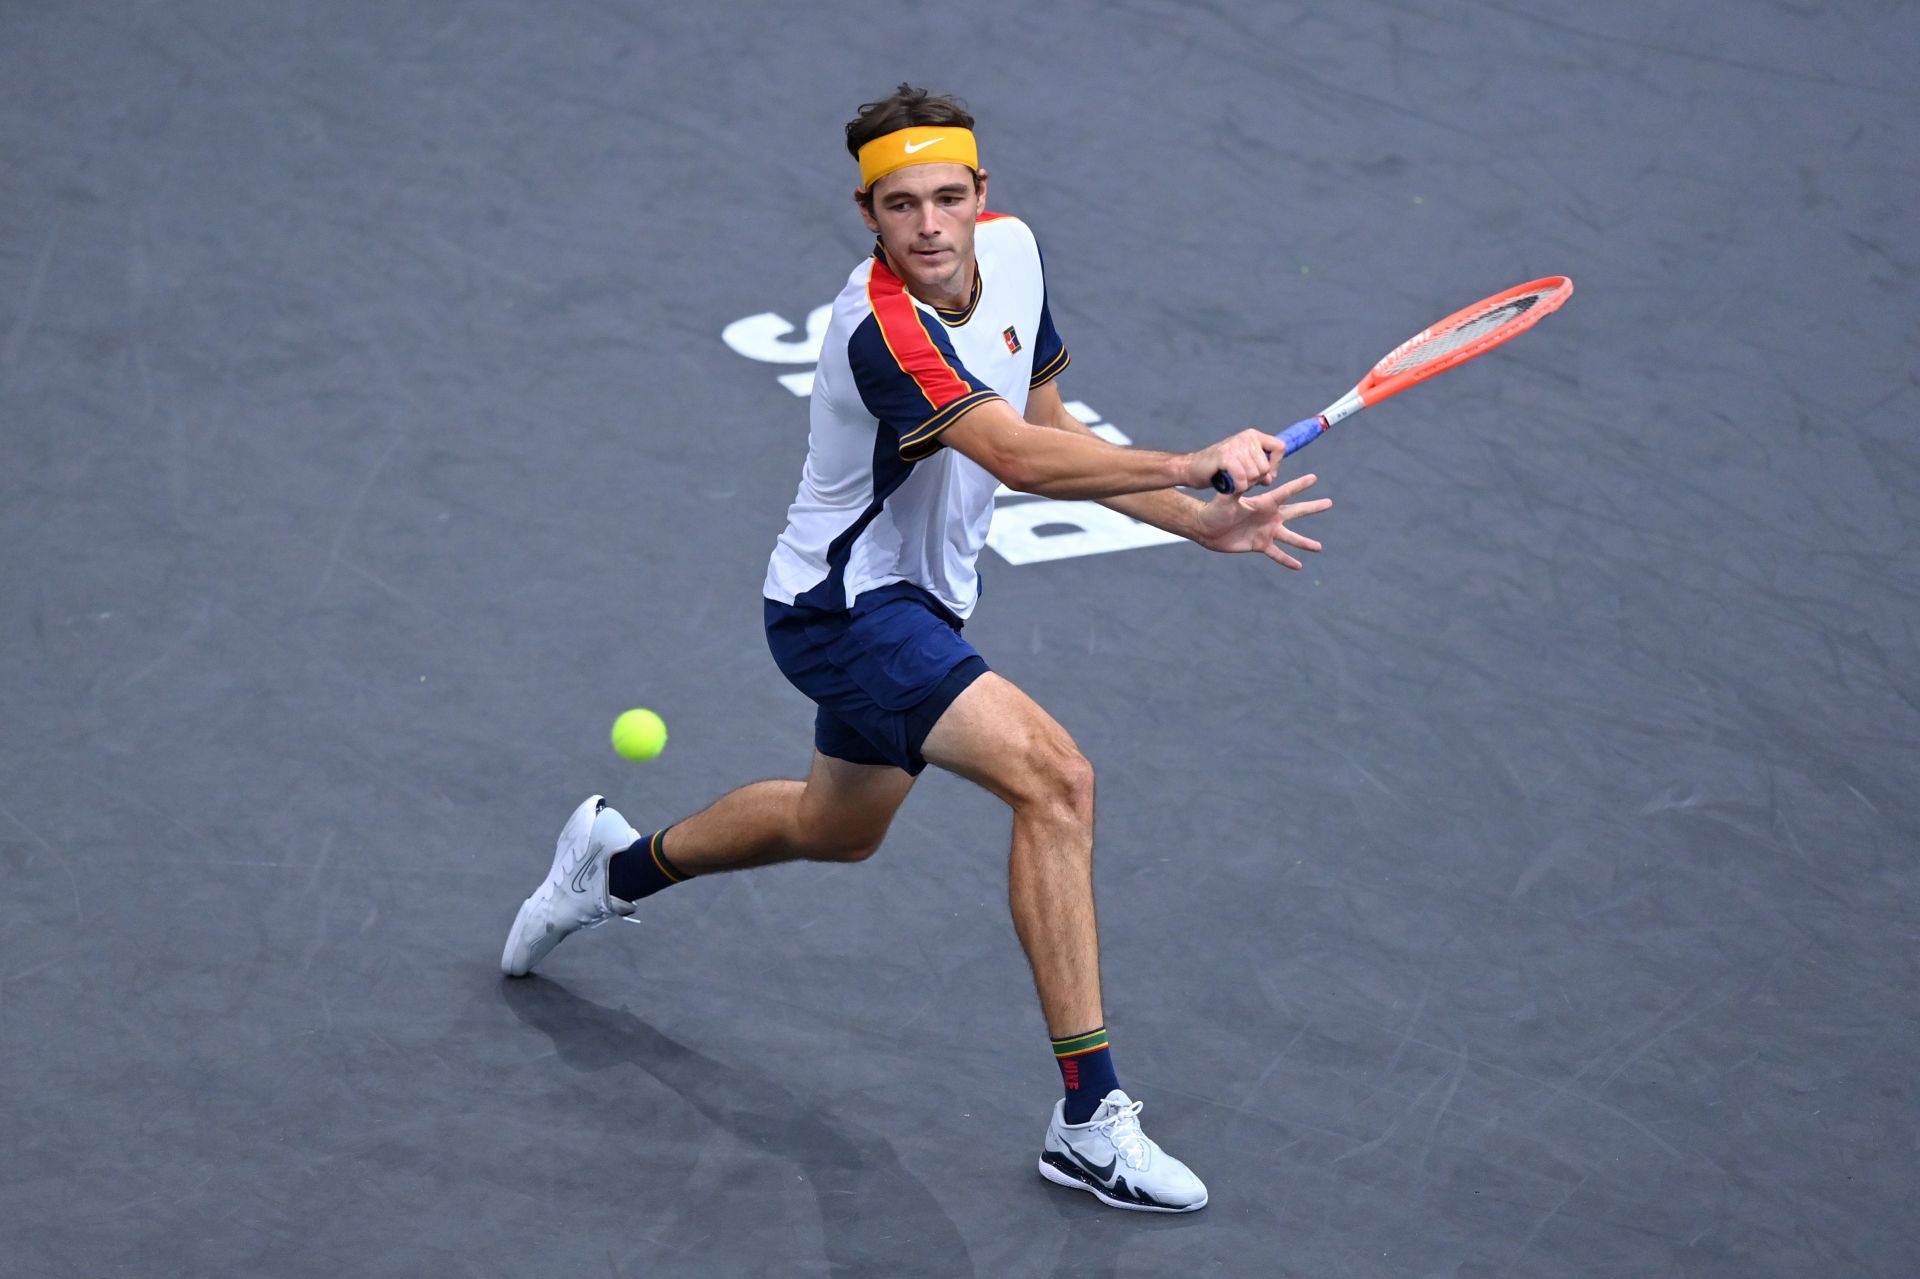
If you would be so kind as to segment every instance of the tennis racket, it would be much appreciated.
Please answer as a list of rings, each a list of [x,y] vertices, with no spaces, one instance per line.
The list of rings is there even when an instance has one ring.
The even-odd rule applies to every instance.
[[[1296,452],[1342,420],[1405,389],[1474,358],[1524,332],[1559,307],[1573,294],[1573,283],[1568,277],[1554,276],[1525,283],[1490,296],[1439,321],[1386,354],[1355,387],[1319,414],[1291,425],[1277,437],[1286,445],[1282,457]],[[1213,475],[1213,488],[1226,495],[1234,491],[1233,481],[1224,469]]]

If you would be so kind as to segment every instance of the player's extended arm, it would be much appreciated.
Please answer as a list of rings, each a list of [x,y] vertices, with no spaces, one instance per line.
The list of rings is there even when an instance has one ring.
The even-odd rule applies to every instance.
[[[1137,520],[1183,537],[1193,538],[1197,527],[1195,520],[1204,503],[1171,488],[1101,499],[1101,504]],[[1096,438],[1092,430],[1066,409],[1056,382],[1051,380],[1030,390],[1025,417],[1032,424]]]
[[[1325,499],[1297,504],[1291,500],[1315,485],[1317,477],[1307,473],[1256,497],[1216,496],[1202,502],[1171,489],[1101,499],[1105,506],[1193,541],[1209,549],[1224,552],[1260,552],[1287,568],[1299,570],[1301,562],[1282,548],[1280,543],[1311,552],[1321,551],[1321,544],[1288,528],[1288,522],[1327,510],[1332,503]],[[1029,393],[1026,418],[1035,425],[1092,437],[1092,431],[1066,410],[1055,382],[1050,381]]]
[[[1041,496],[1065,499],[1100,499],[1183,486],[1206,487],[1217,470],[1227,471],[1241,492],[1273,481],[1277,459],[1285,448],[1272,436],[1248,429],[1195,453],[1178,454],[1114,446],[1096,436],[1035,425],[1021,418],[1007,401],[995,398],[974,406],[942,432],[942,442],[970,458],[1011,488]]]

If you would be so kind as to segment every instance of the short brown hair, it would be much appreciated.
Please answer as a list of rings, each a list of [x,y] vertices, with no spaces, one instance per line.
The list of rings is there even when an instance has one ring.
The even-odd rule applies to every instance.
[[[927,90],[902,82],[890,97],[860,105],[856,118],[846,124],[847,150],[857,159],[861,147],[874,139],[905,128],[920,126],[951,126],[972,129],[975,122],[963,103],[954,97],[930,94]]]

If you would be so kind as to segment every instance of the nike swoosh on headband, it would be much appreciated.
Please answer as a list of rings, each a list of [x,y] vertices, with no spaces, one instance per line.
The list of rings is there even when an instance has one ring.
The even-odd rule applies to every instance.
[[[905,143],[903,149],[908,154],[912,154],[944,140],[943,138],[936,138],[917,143]]]

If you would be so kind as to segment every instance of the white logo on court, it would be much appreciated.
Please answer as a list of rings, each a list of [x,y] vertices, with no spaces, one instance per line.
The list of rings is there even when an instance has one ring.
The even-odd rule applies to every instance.
[[[943,138],[937,138],[918,143],[909,143],[904,145],[904,149],[907,154],[913,154],[920,150],[932,145],[943,140]]]

